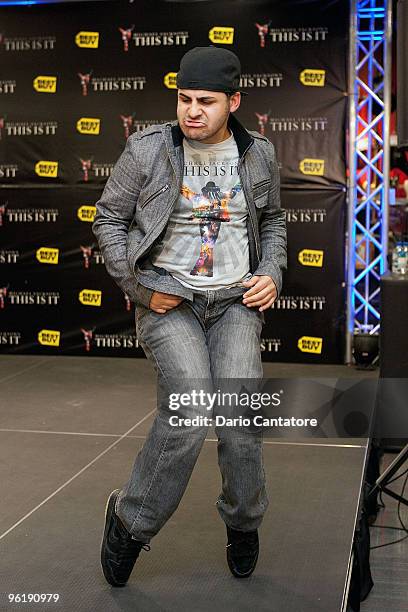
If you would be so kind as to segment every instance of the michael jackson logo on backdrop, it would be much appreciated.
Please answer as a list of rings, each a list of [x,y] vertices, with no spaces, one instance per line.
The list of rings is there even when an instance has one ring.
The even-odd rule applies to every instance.
[[[134,46],[139,47],[164,46],[185,46],[189,37],[189,33],[187,31],[157,32],[132,32],[134,25],[131,31],[130,29],[130,35],[127,40],[133,39]],[[128,52],[128,45],[126,49],[126,41],[122,35],[122,39],[124,43],[124,50]],[[125,30],[125,32],[129,32],[129,30]],[[120,28],[121,33],[123,32]]]
[[[126,311],[131,311],[131,301],[128,295],[125,292],[124,296],[126,307]]]
[[[112,348],[127,349],[138,348],[139,344],[136,335],[132,334],[94,334],[95,328],[88,330],[81,328],[84,338],[84,348],[88,353],[92,347],[98,349],[114,349]]]
[[[22,209],[18,208],[10,208],[6,211],[4,208],[3,213],[6,219],[10,223],[32,223],[30,222],[39,223],[53,223],[57,221],[59,213],[59,209],[31,208]],[[0,211],[1,213],[1,206]]]
[[[56,93],[57,83],[57,76],[37,76],[33,81],[33,87],[37,92],[42,93],[47,93],[52,94]]]
[[[57,178],[58,172],[58,162],[52,161],[40,160],[42,161],[37,162],[35,166],[35,172],[39,177],[52,178]]]
[[[314,132],[325,131],[328,127],[328,117],[323,117],[270,117],[268,123],[274,133],[285,132]]]
[[[300,351],[306,353],[321,354],[322,352],[323,338],[319,337],[302,336],[302,337],[298,339],[297,346]]]
[[[143,119],[137,120],[133,118],[132,120],[132,124],[130,127],[132,132],[140,132],[146,129],[151,126],[166,123],[173,121],[173,119],[160,119],[162,120],[154,119]]]
[[[36,257],[39,262],[43,264],[50,264],[57,265],[59,258],[59,249],[55,248],[46,247],[42,247],[36,250]]]
[[[132,33],[134,29],[135,25],[134,24],[129,28],[124,28],[120,27],[118,28],[121,35],[122,40],[123,44],[123,49],[126,53],[129,49],[129,42],[132,36]]]
[[[81,328],[81,332],[83,333],[85,344],[85,349],[88,353],[89,352],[91,348],[92,339],[95,328],[88,330]]]
[[[50,330],[44,329],[38,332],[38,343],[44,346],[59,347],[60,345],[60,338],[61,332],[57,330]]]
[[[289,223],[323,223],[326,221],[327,211],[326,209],[297,209],[288,208],[286,211],[286,221]]]
[[[11,179],[15,178],[18,171],[18,166],[15,164],[0,164],[0,179],[2,178]]]
[[[255,112],[258,122],[258,128],[261,135],[265,135],[265,129],[268,122],[269,114],[270,113],[265,113],[261,114],[257,112]]]
[[[261,338],[260,347],[261,352],[267,352],[276,353],[280,350],[281,346],[281,339],[271,338]]]
[[[325,83],[325,70],[311,69],[305,69],[299,74],[299,79],[303,85],[307,86],[311,86],[324,87]]]
[[[55,50],[56,37],[54,36],[23,37],[16,37],[10,38],[0,34],[0,42],[3,46],[5,51],[26,51],[49,50]]]
[[[59,306],[60,292],[43,292],[13,291],[9,291],[7,295],[7,300],[9,305],[18,306]],[[1,287],[0,289],[0,299],[1,297]]]
[[[323,176],[325,167],[325,159],[320,159],[306,158],[301,160],[299,164],[299,168],[302,173],[306,175]]]
[[[6,202],[0,205],[0,228],[3,224],[3,216],[5,215],[7,206],[8,206],[8,202],[6,200]]]
[[[215,44],[233,44],[234,40],[234,27],[214,26],[209,31],[208,36],[211,42]]]
[[[88,73],[81,73],[79,72],[77,73],[80,80],[82,91],[82,95],[87,97],[88,93],[88,88],[90,81],[92,73],[92,71]]]
[[[81,244],[80,248],[82,252],[83,258],[84,269],[89,269],[90,265],[90,261],[92,256],[92,252],[94,247],[94,245],[86,246],[82,246]]]
[[[299,310],[322,311],[326,303],[326,299],[325,296],[298,296],[282,295],[272,304],[271,308],[277,310]]]
[[[82,171],[82,180],[86,182],[90,181],[90,171],[94,172],[93,173],[94,177],[99,178],[108,178],[110,175],[114,167],[114,164],[106,164],[94,163],[92,159],[86,159],[78,158],[80,162]]]
[[[78,298],[81,304],[87,306],[100,307],[102,298],[102,291],[98,290],[84,289],[79,292]]]
[[[153,125],[159,125],[164,123],[168,123],[173,120],[157,119],[143,119],[135,120],[135,115],[134,113],[131,115],[119,115],[124,133],[125,140],[127,139],[131,133],[140,132],[144,130]]]
[[[3,130],[5,126],[5,119],[4,117],[0,117],[0,140],[2,139],[3,131]]]
[[[16,250],[0,250],[0,264],[16,264],[18,259],[20,256],[20,252]]]
[[[12,346],[19,345],[21,338],[21,333],[19,332],[5,331],[0,331],[0,345],[8,345]]]
[[[0,80],[0,94],[14,94],[15,92],[16,85],[16,81],[14,80]]]
[[[16,122],[8,121],[4,121],[2,126],[0,118],[0,130],[3,129],[5,135],[9,137],[32,136],[55,136],[58,126],[57,121],[22,121]]]
[[[78,47],[83,48],[97,49],[99,45],[99,32],[80,31],[76,34],[75,38],[75,42]]]
[[[4,309],[6,304],[5,299],[7,295],[8,291],[8,286],[4,286],[6,287],[0,287],[0,309]]]
[[[96,265],[104,264],[104,259],[100,250],[95,250],[95,244],[87,246],[79,246],[82,252],[83,260],[83,264],[85,269],[89,269],[92,259]]]
[[[265,88],[280,87],[283,79],[283,73],[245,73],[241,75],[240,84],[240,88]]]
[[[131,128],[132,130],[134,118],[133,115],[128,116],[124,115],[120,115],[120,117],[122,121],[122,125],[125,133],[124,135],[126,140],[127,140],[130,134]]]
[[[76,127],[79,133],[87,135],[100,135],[100,129],[101,119],[95,118],[82,117],[76,122]]]
[[[89,173],[92,167],[92,159],[86,159],[78,158],[81,164],[81,167],[83,175],[83,180],[88,183],[89,177]]]
[[[255,26],[257,29],[259,40],[260,47],[263,48],[265,47],[266,36],[268,35],[269,29],[269,28],[271,21],[269,21],[269,22],[265,24],[261,24],[255,23]]]
[[[265,48],[267,40],[272,43],[287,43],[310,42],[319,42],[326,41],[328,37],[328,27],[303,27],[281,28],[271,28],[270,26],[272,22],[271,20],[267,23],[261,24],[255,23],[258,35],[260,48]]]
[[[319,267],[323,267],[324,250],[302,249],[298,254],[298,261],[304,266]]]
[[[127,76],[123,77],[119,76],[110,76],[92,77],[93,70],[88,73],[77,72],[78,76],[79,77],[83,96],[87,96],[89,91],[96,93],[106,92],[143,91],[146,84],[146,76]]]
[[[79,208],[78,207],[77,214],[78,218],[83,222],[91,222],[93,223],[95,217],[96,211],[96,206],[92,206],[84,205]]]

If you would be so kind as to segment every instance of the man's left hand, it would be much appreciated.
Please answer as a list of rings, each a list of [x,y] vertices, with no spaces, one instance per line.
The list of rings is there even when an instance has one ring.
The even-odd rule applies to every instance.
[[[243,303],[249,307],[255,307],[259,306],[259,311],[265,310],[271,307],[277,296],[277,289],[272,277],[265,275],[258,276],[254,276],[249,280],[243,282],[244,286],[251,288],[243,296]]]

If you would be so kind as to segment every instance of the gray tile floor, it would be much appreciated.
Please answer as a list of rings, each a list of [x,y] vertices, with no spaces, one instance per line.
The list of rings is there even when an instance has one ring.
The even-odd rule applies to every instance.
[[[153,542],[151,553],[144,553],[125,589],[110,589],[101,575],[98,558],[106,497],[111,490],[123,484],[152,421],[155,407],[154,373],[146,360],[68,357],[0,356],[1,407],[0,414],[0,465],[2,488],[0,507],[1,610],[21,609],[22,604],[8,604],[7,593],[60,593],[58,604],[24,604],[24,610],[56,609],[68,612],[126,610],[149,611],[246,609],[294,612],[339,611],[353,526],[353,505],[358,493],[364,450],[358,443],[351,447],[270,443],[264,446],[270,505],[261,530],[261,554],[256,574],[247,581],[235,581],[225,566],[225,532],[214,505],[220,486],[214,439],[209,435],[180,507]],[[362,610],[407,611],[407,542],[373,552],[374,589]],[[264,376],[362,376],[357,371],[336,366],[309,366],[266,363]],[[322,475],[342,483],[328,493],[322,485]],[[390,501],[379,520],[396,521]],[[373,528],[372,541],[396,535]]]

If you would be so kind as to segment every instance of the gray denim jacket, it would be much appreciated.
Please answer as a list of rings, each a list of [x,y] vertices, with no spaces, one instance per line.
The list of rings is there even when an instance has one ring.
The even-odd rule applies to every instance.
[[[133,134],[128,138],[125,149],[115,166],[96,205],[97,210],[92,229],[97,239],[109,274],[132,301],[149,307],[151,296],[155,290],[176,295],[189,300],[193,300],[193,292],[184,286],[164,269],[152,265],[149,259],[149,252],[154,244],[163,237],[171,214],[179,196],[183,178],[183,134],[177,122],[151,126],[142,132]],[[286,229],[285,212],[280,206],[280,182],[274,147],[267,139],[256,132],[248,132],[231,114],[228,124],[234,135],[240,157],[238,171],[248,207],[247,223],[251,274],[257,275],[270,275],[275,282],[279,295],[282,285],[282,272],[286,267]]]

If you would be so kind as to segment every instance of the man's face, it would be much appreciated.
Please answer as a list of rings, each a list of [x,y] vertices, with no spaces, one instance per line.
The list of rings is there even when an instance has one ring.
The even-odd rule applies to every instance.
[[[240,102],[240,93],[235,93],[229,98],[225,93],[201,90],[196,90],[178,89],[178,95],[177,116],[180,127],[184,134],[187,138],[209,144],[213,144],[221,141],[228,137],[227,123],[230,112],[234,112],[239,106]]]

